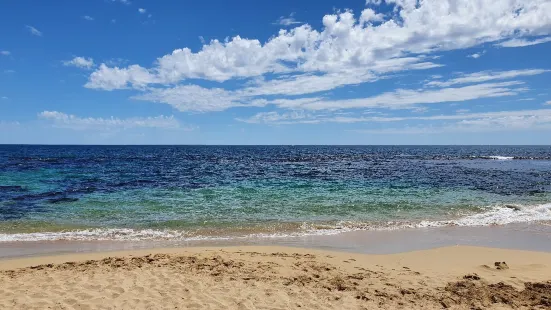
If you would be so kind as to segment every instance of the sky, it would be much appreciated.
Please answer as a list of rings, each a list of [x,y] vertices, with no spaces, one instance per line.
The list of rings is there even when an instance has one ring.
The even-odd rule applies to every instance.
[[[23,144],[396,144],[551,144],[551,0],[337,0],[297,1],[217,0],[189,1],[167,0],[0,0],[0,143]]]

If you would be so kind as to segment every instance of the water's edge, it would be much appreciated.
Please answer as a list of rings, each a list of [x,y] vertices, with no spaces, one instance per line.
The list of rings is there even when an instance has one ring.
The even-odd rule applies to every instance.
[[[551,252],[551,226],[532,223],[516,223],[507,225],[493,226],[461,227],[457,226],[422,228],[385,231],[352,231],[331,235],[314,235],[294,237],[233,239],[221,240],[207,240],[179,241],[172,240],[156,241],[46,241],[24,242],[8,242],[0,243],[0,259],[12,259],[26,257],[56,255],[60,254],[120,251],[144,249],[200,247],[255,246],[285,246],[371,254],[387,254],[414,251],[448,246],[465,245],[533,251]]]

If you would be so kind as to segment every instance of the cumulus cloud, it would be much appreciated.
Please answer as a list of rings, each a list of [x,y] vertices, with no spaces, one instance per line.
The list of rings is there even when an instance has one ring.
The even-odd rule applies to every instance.
[[[386,1],[394,7],[395,14],[376,24],[365,21],[383,18],[366,8],[357,19],[351,11],[323,16],[323,30],[318,31],[306,24],[289,30],[282,30],[275,36],[263,44],[258,39],[248,39],[237,36],[222,42],[214,40],[195,52],[188,48],[179,49],[158,59],[155,67],[145,70],[154,77],[149,79],[160,83],[174,83],[187,79],[201,79],[221,81],[239,77],[252,77],[270,73],[280,73],[292,71],[313,72],[334,72],[361,67],[368,69],[377,61],[402,57],[409,54],[417,54],[471,47],[487,42],[495,42],[517,36],[543,35],[550,31],[551,17],[547,12],[551,9],[551,3],[545,0],[512,1],[506,0],[491,1],[471,0],[459,6],[453,0],[431,1],[402,0],[404,1]],[[109,74],[117,68],[106,68],[104,73]]]
[[[503,42],[496,44],[496,46],[505,47],[510,47],[508,48],[515,47],[522,47],[540,44],[551,42],[551,37],[543,37],[545,38],[533,39],[535,40],[519,39],[513,39]]]
[[[94,18],[90,16],[86,15],[82,17],[84,18],[83,19],[87,20],[88,21],[94,21]]]
[[[89,80],[85,87],[92,88],[98,88],[106,90],[122,89],[127,88],[128,84],[129,84],[136,88],[142,88],[149,84],[156,82],[157,78],[151,74],[148,70],[138,65],[134,65],[124,68],[115,67],[111,68],[104,64],[101,64],[97,70],[90,75]]]
[[[370,9],[366,9],[361,12],[361,13],[359,21],[360,23],[361,24],[373,22],[380,22],[384,21],[384,14],[380,13],[376,13],[374,10]]]
[[[142,8],[138,8],[138,12],[142,14],[144,14],[148,11],[146,9]]]
[[[366,97],[361,95],[357,98],[334,100],[327,93],[340,87],[370,83],[395,76],[411,70],[424,70],[441,66],[438,53],[446,51],[470,48],[487,43],[498,44],[517,39],[541,37],[551,34],[551,3],[546,0],[467,0],[458,5],[456,0],[402,0],[370,1],[370,7],[356,14],[349,10],[323,16],[321,30],[306,24],[280,30],[266,41],[238,36],[221,40],[202,41],[202,47],[196,50],[185,47],[156,59],[151,66],[112,64],[102,63],[90,75],[85,87],[102,90],[135,89],[140,91],[131,98],[168,104],[180,111],[221,111],[234,107],[269,106],[290,110],[283,116],[272,114],[258,114],[256,121],[284,117],[287,122],[318,122],[319,118],[313,120],[307,115],[350,109],[427,109],[421,105],[444,102],[459,102],[477,99],[513,96],[527,90],[523,82],[512,79],[546,73],[546,69],[535,69],[500,71],[487,71],[455,75],[447,80],[440,76],[435,76],[420,89],[403,86],[399,89]],[[280,25],[290,26],[297,22],[292,15],[278,19]],[[383,15],[377,6],[384,2],[392,9]],[[339,116],[342,122],[351,121],[350,117]],[[469,55],[474,58],[480,57],[484,52]],[[205,80],[210,82],[201,84],[197,80]],[[230,90],[227,81],[232,81]]]
[[[162,116],[142,118],[131,118],[123,119],[111,117],[112,118],[91,118],[93,117],[84,118],[56,111],[44,111],[38,114],[39,118],[52,122],[53,126],[61,128],[65,128],[77,130],[106,130],[121,129],[144,128],[159,128],[168,129],[179,128],[180,126],[179,122],[172,116]]]
[[[286,26],[290,26],[296,24],[301,24],[302,22],[296,20],[294,16],[296,12],[292,12],[289,16],[283,16],[279,17],[277,21],[272,24]]]
[[[73,59],[65,61],[62,63],[66,66],[72,66],[85,69],[90,69],[94,66],[94,62],[92,58],[78,57],[74,57]]]
[[[425,85],[430,86],[447,87],[453,85],[460,84],[479,83],[491,81],[495,80],[499,80],[510,79],[525,76],[530,76],[542,74],[551,71],[551,70],[541,69],[526,69],[522,70],[496,71],[485,71],[467,74],[463,74],[456,78],[445,81],[431,81]]]
[[[1,52],[0,50],[0,55],[7,56],[11,55],[11,52],[6,50],[2,50]]]
[[[25,28],[33,35],[37,36],[41,36],[44,34],[36,28],[32,26],[28,25],[26,25]]]

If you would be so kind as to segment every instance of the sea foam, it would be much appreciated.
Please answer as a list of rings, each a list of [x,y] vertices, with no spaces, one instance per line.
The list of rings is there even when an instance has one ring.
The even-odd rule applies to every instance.
[[[0,234],[0,242],[56,241],[60,240],[71,241],[160,241],[164,240],[183,241],[217,241],[246,239],[287,238],[321,235],[333,235],[345,232],[367,230],[391,230],[454,226],[470,227],[479,226],[505,225],[509,224],[551,221],[551,203],[527,206],[521,205],[506,205],[485,207],[482,212],[468,215],[456,219],[444,220],[428,220],[413,222],[398,221],[380,222],[365,222],[343,221],[330,224],[304,223],[298,231],[290,231],[270,233],[258,233],[243,235],[212,236],[204,235],[196,235],[182,230],[129,229],[114,228],[77,230],[71,231]]]

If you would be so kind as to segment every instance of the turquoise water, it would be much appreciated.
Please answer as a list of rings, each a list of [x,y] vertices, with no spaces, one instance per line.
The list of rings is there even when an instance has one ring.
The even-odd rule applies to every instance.
[[[438,147],[380,146],[350,147],[306,146],[300,147],[278,146],[267,147],[143,146],[0,146],[0,241],[16,241],[72,239],[85,240],[117,240],[219,238],[288,236],[310,234],[329,234],[358,229],[399,229],[403,228],[453,225],[470,226],[550,221],[551,214],[551,147]]]

